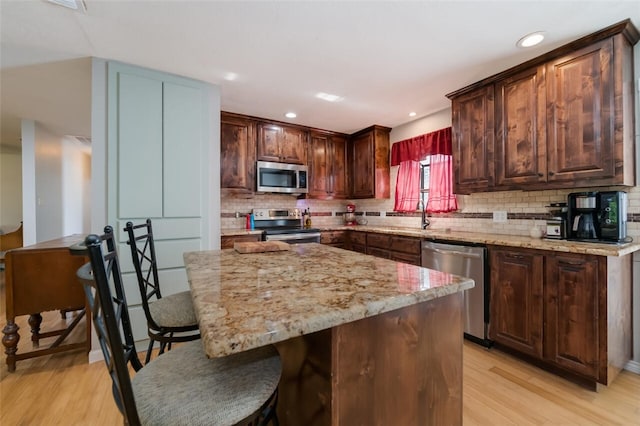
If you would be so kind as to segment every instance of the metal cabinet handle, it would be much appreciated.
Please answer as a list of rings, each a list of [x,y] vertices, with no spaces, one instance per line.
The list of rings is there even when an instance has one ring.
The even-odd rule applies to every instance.
[[[480,258],[484,257],[480,254],[474,253],[468,253],[456,251],[452,251],[439,249],[430,247],[426,247],[425,250],[435,252],[440,254],[449,255],[453,255],[465,257],[470,258]]]

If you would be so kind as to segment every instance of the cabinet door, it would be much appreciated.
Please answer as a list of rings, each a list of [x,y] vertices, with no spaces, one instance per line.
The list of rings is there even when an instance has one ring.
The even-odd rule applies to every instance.
[[[598,328],[599,308],[599,291],[603,290],[603,298],[606,291],[600,279],[598,256],[563,254],[547,255],[547,264],[545,298],[546,312],[545,339],[545,358],[574,372],[597,378],[599,357],[600,337],[606,340],[606,336],[599,336]]]
[[[538,358],[542,358],[543,304],[543,255],[510,249],[511,250],[490,250],[491,291],[490,302],[490,325],[489,334],[490,338],[501,344]]]
[[[255,190],[256,134],[256,130],[254,121],[248,119],[222,114],[221,119],[221,187],[236,192],[245,192],[250,193]]]
[[[344,199],[348,197],[347,151],[347,140],[345,137],[337,136],[332,136],[331,139],[331,177],[331,186],[332,198],[337,199]]]
[[[546,166],[546,97],[544,81],[544,67],[537,67],[496,83],[496,135],[495,154],[496,186],[516,187],[525,184],[545,182],[547,173]]]
[[[373,132],[367,132],[352,139],[351,144],[351,171],[350,175],[351,183],[351,196],[354,198],[375,198],[375,177],[374,136]]]
[[[331,191],[330,170],[331,165],[330,154],[330,140],[328,135],[316,134],[311,134],[310,138],[309,155],[309,197],[316,198],[325,199],[329,197]]]
[[[455,192],[461,194],[484,191],[493,186],[494,182],[493,161],[494,137],[494,89],[492,84],[459,97],[452,100],[452,136]]]
[[[280,155],[283,162],[297,164],[307,164],[306,147],[306,132],[303,130],[295,128],[283,126],[282,129],[282,135],[280,151]]]
[[[258,127],[257,156],[259,160],[266,161],[279,162],[281,161],[280,148],[280,141],[282,132],[282,128],[277,125],[262,123]]]
[[[610,178],[615,177],[614,150],[614,104],[613,39],[608,39],[548,63],[547,67],[548,107],[548,150],[549,154],[548,181],[573,181],[581,179]]]

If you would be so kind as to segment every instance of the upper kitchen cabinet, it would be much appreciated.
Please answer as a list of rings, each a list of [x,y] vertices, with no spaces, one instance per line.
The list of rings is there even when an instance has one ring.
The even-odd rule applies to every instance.
[[[493,183],[494,179],[493,174],[494,124],[494,97],[493,86],[486,86],[452,99],[452,112],[454,175],[455,192],[461,194],[486,191]]]
[[[626,20],[554,50],[546,54],[447,95],[452,101],[453,147],[456,193],[466,193],[513,189],[531,190],[583,186],[635,185],[633,93],[633,46],[640,38],[640,34],[630,21]],[[495,152],[491,151],[493,141]]]
[[[318,199],[346,199],[348,194],[347,187],[348,178],[347,175],[347,163],[346,159],[347,151],[347,136],[314,130],[310,132],[309,151],[309,190],[308,197]]]
[[[258,130],[257,153],[258,160],[306,165],[307,161],[306,150],[307,130],[295,127],[272,123],[258,123]]]
[[[251,194],[255,190],[256,176],[256,121],[245,116],[229,113],[221,112],[221,188],[228,193],[244,193]]]
[[[541,66],[529,69],[496,83],[496,98],[495,107],[496,115],[495,130],[496,140],[494,160],[495,164],[496,186],[509,188],[546,181],[547,167],[546,144],[537,142],[546,140],[546,127],[545,68]]]
[[[350,198],[358,199],[371,198],[390,198],[390,192],[389,135],[391,128],[374,125],[352,135],[349,144],[349,163],[350,189]]]
[[[633,159],[632,75],[631,46],[622,35],[617,35],[557,59],[547,65],[548,88],[547,144],[549,152],[548,163],[548,181],[607,185],[612,184],[633,185]]]

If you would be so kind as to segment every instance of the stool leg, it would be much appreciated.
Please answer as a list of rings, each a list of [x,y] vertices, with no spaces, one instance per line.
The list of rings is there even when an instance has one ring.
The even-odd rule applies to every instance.
[[[149,363],[151,356],[152,351],[154,343],[154,339],[150,339],[147,352],[145,359],[145,365]]]

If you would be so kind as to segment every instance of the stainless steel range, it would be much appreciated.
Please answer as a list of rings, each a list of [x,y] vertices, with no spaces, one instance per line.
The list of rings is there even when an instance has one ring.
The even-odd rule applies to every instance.
[[[315,228],[304,228],[302,224],[302,215],[300,209],[295,208],[291,209],[253,209],[255,229],[264,231],[264,240],[269,241],[283,241],[291,244],[296,243],[320,242],[320,230]]]

